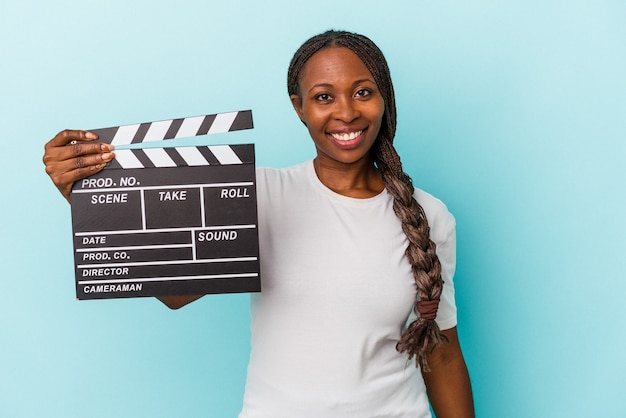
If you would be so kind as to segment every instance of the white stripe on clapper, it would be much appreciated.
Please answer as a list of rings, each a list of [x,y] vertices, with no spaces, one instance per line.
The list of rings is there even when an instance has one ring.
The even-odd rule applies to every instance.
[[[242,162],[239,158],[229,146],[225,145],[220,145],[216,146],[209,146],[210,151],[213,153],[220,163],[224,165],[235,164],[242,164]]]
[[[234,121],[234,120],[239,112],[230,112],[226,113],[217,114],[215,119],[208,132],[208,134],[221,133],[228,132]]]
[[[119,127],[111,143],[114,146],[130,144],[134,137],[140,125],[141,124],[136,124],[132,125],[128,125],[120,126]]]
[[[202,166],[209,165],[208,161],[204,157],[196,147],[176,147],[175,149],[187,163],[190,166]]]
[[[192,137],[197,135],[197,133],[205,118],[205,116],[200,116],[196,117],[185,118],[174,138]]]
[[[134,168],[144,168],[143,164],[137,159],[132,150],[115,150],[115,158],[120,165],[125,169]]]
[[[143,151],[153,163],[157,167],[176,167],[176,164],[166,152],[163,148],[144,148]]]
[[[163,121],[152,122],[142,142],[147,142],[158,141],[163,140],[173,120],[167,120]]]

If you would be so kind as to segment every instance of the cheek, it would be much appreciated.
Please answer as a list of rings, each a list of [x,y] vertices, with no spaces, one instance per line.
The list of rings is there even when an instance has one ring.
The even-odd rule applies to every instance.
[[[366,107],[369,116],[372,120],[376,119],[378,120],[382,120],[382,117],[385,111],[385,102],[381,96],[377,95],[376,97],[372,98],[372,100],[368,101]]]
[[[382,121],[385,111],[385,104],[383,100],[381,98],[380,102],[379,107],[380,105],[379,112],[380,116],[379,117],[379,121]]]
[[[385,109],[384,102],[381,101],[379,105],[372,111],[372,120],[376,121],[378,128],[382,127],[382,123],[384,118]]]
[[[315,111],[310,108],[304,108],[303,110],[302,119],[310,130],[320,129],[321,124],[322,126],[325,119],[323,112]]]

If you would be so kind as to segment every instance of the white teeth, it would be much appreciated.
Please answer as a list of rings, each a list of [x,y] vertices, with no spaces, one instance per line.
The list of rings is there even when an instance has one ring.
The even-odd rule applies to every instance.
[[[335,133],[331,133],[331,136],[336,139],[342,141],[347,141],[352,140],[356,138],[362,134],[362,131],[357,131],[355,132],[339,134]]]

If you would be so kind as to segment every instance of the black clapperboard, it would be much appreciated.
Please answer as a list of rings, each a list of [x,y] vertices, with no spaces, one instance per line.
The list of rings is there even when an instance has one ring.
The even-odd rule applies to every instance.
[[[91,130],[100,136],[99,141],[114,144],[116,157],[100,172],[75,183],[71,193],[71,203],[77,299],[95,299],[221,293],[260,292],[254,144],[134,148],[128,145],[254,128],[251,110],[232,112]]]

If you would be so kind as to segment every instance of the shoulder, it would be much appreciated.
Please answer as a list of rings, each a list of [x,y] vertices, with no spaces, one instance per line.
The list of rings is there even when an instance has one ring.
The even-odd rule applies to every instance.
[[[301,163],[287,167],[283,168],[263,167],[256,167],[256,174],[258,179],[264,181],[273,181],[293,177],[298,177],[302,176],[306,174],[306,170],[311,161],[306,161]]]
[[[456,222],[454,217],[447,207],[442,201],[431,194],[421,189],[415,188],[414,197],[424,210],[428,223],[431,229],[431,238],[436,242],[440,243],[446,241],[452,233],[454,233],[456,226]]]
[[[257,189],[264,193],[292,186],[295,187],[302,187],[303,181],[307,175],[307,167],[311,164],[311,160],[285,168],[259,167],[256,169],[257,185]]]

